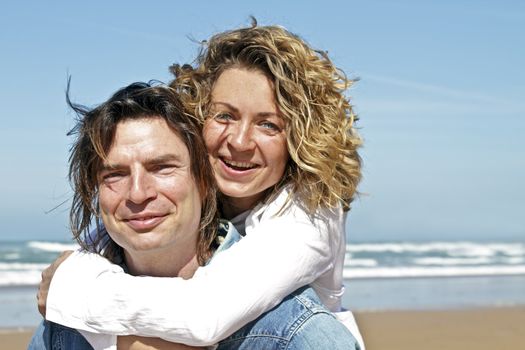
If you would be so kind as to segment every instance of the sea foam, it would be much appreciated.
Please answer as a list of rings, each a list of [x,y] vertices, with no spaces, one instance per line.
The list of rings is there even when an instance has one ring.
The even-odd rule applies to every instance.
[[[79,248],[79,245],[74,243],[67,243],[47,242],[35,241],[31,241],[27,243],[30,248],[31,248],[49,252],[61,252],[67,250],[75,250]]]
[[[348,279],[357,278],[393,278],[416,277],[441,277],[464,276],[481,276],[504,275],[521,275],[525,274],[525,264],[518,266],[479,266],[457,267],[415,267],[411,266],[390,268],[389,267],[373,268],[356,268],[348,267],[344,269],[343,276]]]

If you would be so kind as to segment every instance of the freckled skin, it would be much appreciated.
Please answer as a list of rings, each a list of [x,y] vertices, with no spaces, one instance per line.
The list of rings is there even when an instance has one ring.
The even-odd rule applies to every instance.
[[[253,207],[264,195],[264,191],[278,182],[283,176],[289,156],[287,148],[284,120],[280,117],[278,107],[275,101],[273,83],[260,71],[241,68],[231,68],[224,71],[215,82],[212,92],[212,101],[211,116],[205,121],[204,136],[210,159],[220,191],[226,196],[228,202],[236,207],[231,216]]]

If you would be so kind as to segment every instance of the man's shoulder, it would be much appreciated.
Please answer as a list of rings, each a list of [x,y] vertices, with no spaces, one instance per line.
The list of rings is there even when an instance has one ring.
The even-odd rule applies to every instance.
[[[214,253],[214,256],[219,253],[230,248],[234,244],[239,241],[242,237],[236,229],[232,223],[227,220],[221,219],[219,223],[216,239],[216,244],[217,242],[218,247]],[[214,258],[212,257],[208,263]]]

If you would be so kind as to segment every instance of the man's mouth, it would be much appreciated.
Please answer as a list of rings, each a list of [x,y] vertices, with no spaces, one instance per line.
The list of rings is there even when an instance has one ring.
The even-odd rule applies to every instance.
[[[258,167],[258,165],[250,162],[240,162],[229,160],[222,158],[223,163],[229,167],[235,170],[242,171],[253,169],[257,167]]]
[[[153,219],[160,217],[162,216],[145,216],[143,217],[137,217],[128,219],[128,221],[130,220],[141,221],[145,221]]]
[[[130,217],[124,220],[128,225],[137,231],[146,231],[152,229],[161,223],[166,219],[167,215],[158,214],[160,215],[139,215]]]

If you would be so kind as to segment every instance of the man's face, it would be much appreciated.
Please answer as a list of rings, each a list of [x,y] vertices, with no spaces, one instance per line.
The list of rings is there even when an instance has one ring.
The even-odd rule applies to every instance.
[[[170,250],[175,244],[184,247],[189,252],[194,252],[200,219],[201,207],[201,199],[190,169],[190,156],[187,148],[178,135],[160,118],[147,118],[121,122],[117,125],[115,137],[102,168],[98,173],[99,191],[99,203],[103,222],[109,234],[116,243],[124,248],[127,257],[153,251],[157,253]]]

